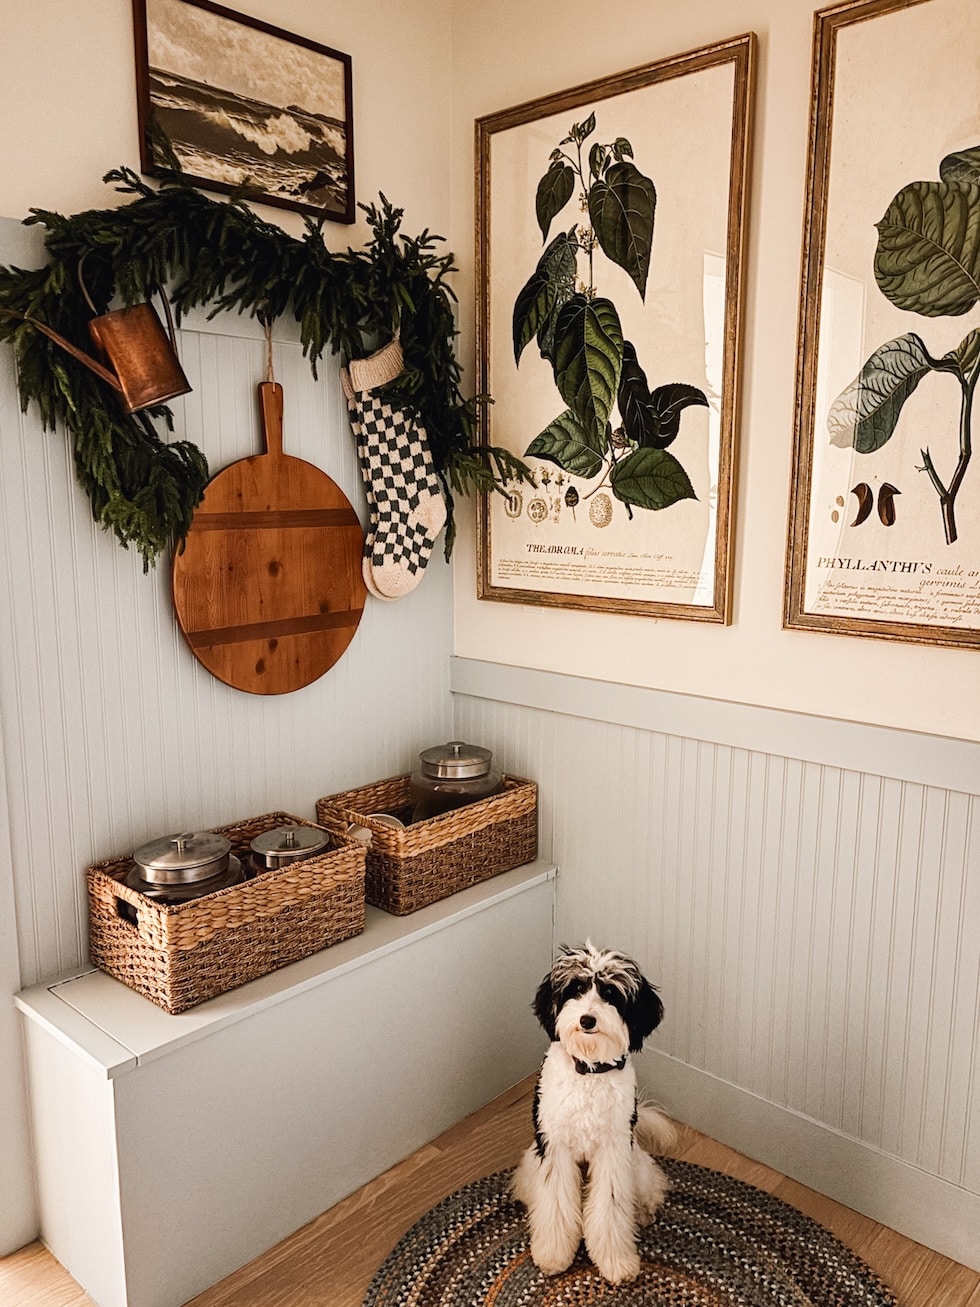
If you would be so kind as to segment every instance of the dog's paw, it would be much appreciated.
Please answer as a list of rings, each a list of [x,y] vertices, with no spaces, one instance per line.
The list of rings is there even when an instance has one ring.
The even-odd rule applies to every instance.
[[[532,1242],[531,1249],[531,1257],[536,1267],[545,1275],[550,1277],[561,1273],[568,1269],[574,1260],[578,1245],[569,1256],[567,1250],[555,1246],[543,1247]]]
[[[581,1242],[580,1228],[575,1223],[559,1221],[539,1222],[532,1220],[531,1225],[530,1249],[532,1260],[539,1270],[547,1276],[554,1276],[568,1269],[577,1255]]]
[[[630,1282],[636,1279],[639,1273],[641,1262],[639,1254],[636,1248],[613,1255],[606,1254],[601,1258],[593,1258],[596,1267],[603,1279],[612,1284],[620,1284]]]
[[[586,1251],[602,1278],[612,1284],[626,1283],[635,1279],[639,1273],[641,1263],[634,1228],[627,1229],[618,1222],[601,1224],[585,1232]]]
[[[636,1218],[638,1226],[645,1226],[650,1224],[654,1221],[664,1205],[669,1184],[665,1182],[662,1189],[656,1189],[644,1193],[642,1197],[638,1197],[636,1208]]]
[[[655,1220],[663,1205],[662,1201],[660,1202],[638,1204],[636,1216],[638,1226],[643,1227],[651,1224]]]
[[[662,1203],[658,1203],[654,1205],[644,1204],[638,1205],[637,1212],[637,1223],[639,1227],[644,1227],[653,1223],[662,1207]]]
[[[651,1223],[665,1202],[670,1186],[669,1179],[662,1169],[647,1153],[634,1152],[634,1185],[637,1220],[640,1226]]]

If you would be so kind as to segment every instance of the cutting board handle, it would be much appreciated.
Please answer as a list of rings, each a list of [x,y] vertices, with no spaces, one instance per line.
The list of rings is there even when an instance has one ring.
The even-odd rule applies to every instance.
[[[280,457],[283,453],[283,389],[280,384],[273,382],[261,382],[258,387],[261,409],[261,419],[267,454]]]

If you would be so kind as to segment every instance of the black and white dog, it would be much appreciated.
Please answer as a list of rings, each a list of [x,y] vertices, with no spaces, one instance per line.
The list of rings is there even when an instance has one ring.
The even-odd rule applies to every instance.
[[[618,952],[600,951],[588,942],[577,948],[563,947],[537,992],[532,1008],[552,1041],[539,1072],[534,1101],[534,1139],[517,1168],[512,1181],[513,1194],[527,1206],[532,1260],[548,1276],[569,1268],[584,1237],[586,1250],[603,1278],[615,1284],[635,1279],[641,1266],[636,1242],[638,1226],[650,1222],[666,1199],[668,1179],[650,1155],[640,1147],[640,1137],[655,1153],[669,1148],[676,1138],[674,1127],[659,1109],[639,1105],[630,1053],[636,1053],[664,1016],[661,1000],[633,960]]]

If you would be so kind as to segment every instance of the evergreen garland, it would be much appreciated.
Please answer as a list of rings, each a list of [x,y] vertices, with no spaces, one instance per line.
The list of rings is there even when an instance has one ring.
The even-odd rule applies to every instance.
[[[137,198],[118,208],[85,211],[71,216],[34,208],[25,223],[43,225],[49,263],[39,271],[0,267],[0,338],[14,345],[22,408],[34,402],[45,430],[61,423],[70,435],[77,477],[90,500],[94,519],[141,553],[145,570],[186,534],[209,477],[206,457],[191,441],[162,441],[153,421],[173,430],[172,413],[165,405],[127,416],[110,388],[22,317],[35,317],[84,350],[91,349],[87,326],[91,315],[76,272],[85,255],[85,282],[94,304],[107,306],[116,294],[127,306],[148,299],[157,286],[168,285],[177,317],[194,307],[212,305],[209,317],[223,311],[247,312],[266,325],[291,312],[299,324],[301,344],[314,372],[326,348],[350,360],[399,331],[406,369],[386,390],[391,402],[411,410],[425,426],[449,506],[445,553],[448,559],[454,541],[453,494],[502,489],[508,478],[528,479],[525,465],[504,449],[476,444],[477,413],[482,397],[463,399],[455,351],[454,295],[445,279],[455,270],[452,254],[437,252],[442,239],[426,230],[414,239],[399,233],[403,210],[392,207],[382,194],[380,207],[362,205],[373,237],[365,249],[332,254],[323,243],[321,225],[309,218],[299,240],[257,216],[242,199],[214,201],[175,177],[152,190],[129,168],[109,171],[102,180]]]

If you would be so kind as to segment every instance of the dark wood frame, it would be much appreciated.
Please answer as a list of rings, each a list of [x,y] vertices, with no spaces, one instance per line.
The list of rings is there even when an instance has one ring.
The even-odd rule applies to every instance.
[[[344,120],[346,191],[341,204],[331,207],[273,194],[257,189],[253,192],[221,181],[215,178],[184,171],[180,174],[183,179],[204,189],[225,193],[243,193],[249,199],[343,223],[354,223],[356,215],[352,98],[352,61],[347,54],[207,0],[176,0],[187,5],[269,37],[300,46],[342,66],[344,85]],[[175,173],[160,162],[152,137],[153,107],[150,94],[148,48],[148,7],[152,8],[153,0],[133,0],[134,36],[141,167],[145,174],[155,177],[173,177]],[[293,102],[286,92],[281,107],[285,112]]]

